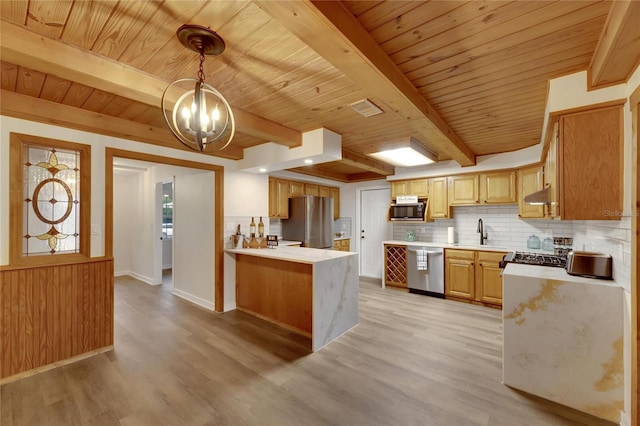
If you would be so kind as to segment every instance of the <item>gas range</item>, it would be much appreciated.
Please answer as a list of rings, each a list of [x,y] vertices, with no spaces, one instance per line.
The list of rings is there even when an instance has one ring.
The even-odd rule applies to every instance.
[[[526,252],[520,252],[516,251],[505,255],[502,262],[500,262],[500,267],[504,267],[509,263],[527,264],[532,265],[566,268],[567,260],[567,255]]]

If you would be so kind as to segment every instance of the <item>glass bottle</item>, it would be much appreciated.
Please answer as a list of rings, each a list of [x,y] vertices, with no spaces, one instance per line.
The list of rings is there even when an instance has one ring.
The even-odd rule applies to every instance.
[[[254,217],[252,217],[250,225],[250,237],[255,238],[256,234],[256,225],[254,219]]]
[[[264,224],[262,220],[262,218],[261,216],[258,225],[258,236],[262,238],[263,236],[264,238]]]

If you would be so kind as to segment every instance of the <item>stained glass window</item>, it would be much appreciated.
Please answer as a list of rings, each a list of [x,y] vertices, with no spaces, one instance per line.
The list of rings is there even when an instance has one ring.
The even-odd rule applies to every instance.
[[[22,252],[23,256],[71,253],[80,253],[80,210],[82,205],[80,194],[80,151],[23,144],[23,172],[24,184],[23,193],[25,197],[23,201],[23,237]]]

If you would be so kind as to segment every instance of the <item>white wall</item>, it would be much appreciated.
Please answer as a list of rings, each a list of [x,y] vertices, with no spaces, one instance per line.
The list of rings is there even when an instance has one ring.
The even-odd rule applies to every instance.
[[[134,209],[132,203],[134,191],[139,174],[134,175],[114,175],[113,190],[114,197],[113,204],[113,215],[114,219],[113,238],[114,264],[114,270],[116,276],[129,274],[130,268],[131,247],[132,223],[131,218],[134,217]]]
[[[0,116],[0,265],[7,265],[9,261],[8,246],[9,210],[9,132],[15,132],[91,145],[92,187],[92,194],[91,223],[99,232],[91,237],[91,257],[104,256],[104,240],[105,182],[104,178],[105,154],[105,148],[110,147],[193,161],[230,167],[234,167],[233,161],[186,151],[173,149],[106,136],[71,129],[4,116]]]
[[[215,209],[214,198],[214,173],[209,171],[201,171],[197,173],[185,174],[176,176],[174,188],[174,244],[173,293],[213,311],[215,304],[214,295],[214,284],[216,267],[215,258],[215,241],[214,222],[212,213]]]

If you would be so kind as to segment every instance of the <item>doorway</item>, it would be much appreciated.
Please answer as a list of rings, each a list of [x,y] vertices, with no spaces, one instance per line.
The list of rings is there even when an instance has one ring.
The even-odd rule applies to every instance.
[[[387,215],[390,199],[390,188],[378,188],[376,189],[364,189],[360,190],[360,219],[359,223],[360,227],[360,275],[371,278],[382,279],[383,262],[383,241],[388,240],[392,238],[392,227],[387,219]]]
[[[174,209],[173,194],[174,183],[173,180],[159,183],[160,187],[161,197],[156,203],[160,211],[161,221],[161,242],[162,246],[161,250],[162,284],[164,288],[171,290],[173,286],[173,234],[174,226],[173,213]]]
[[[174,204],[184,206],[180,212],[176,210],[173,217],[174,236],[184,235],[183,247],[178,247],[178,242],[174,238],[173,262],[173,288],[172,293],[212,310],[219,312],[224,311],[224,293],[223,246],[221,242],[223,238],[223,210],[222,206],[223,182],[223,168],[220,166],[111,148],[107,148],[105,158],[105,179],[106,183],[105,198],[105,256],[114,258],[114,199],[113,170],[114,158],[133,160],[142,162],[155,163],[161,167],[172,166],[189,169],[189,173],[174,179],[174,199],[181,193],[185,199]],[[158,268],[146,263],[143,271],[144,275],[151,277],[154,271],[161,271],[161,253],[154,248],[160,246],[161,220],[156,221],[157,227],[142,219],[140,223],[133,225],[131,232],[135,237],[132,247],[131,253],[153,252],[153,263],[158,263]],[[151,190],[139,194],[150,193],[155,202],[148,204],[147,212],[157,210],[155,200],[161,198],[162,192]],[[139,198],[130,197],[126,205],[139,205],[144,201]],[[139,239],[138,234],[143,232],[152,233],[155,237]],[[162,277],[152,277],[151,283],[161,283]],[[184,265],[182,274],[178,274],[176,268],[180,264]],[[157,182],[163,180],[152,177],[145,182]],[[186,277],[179,286],[177,281],[179,275]],[[133,222],[138,215],[128,215],[129,222]],[[176,254],[180,254],[182,258],[176,260]]]

